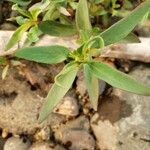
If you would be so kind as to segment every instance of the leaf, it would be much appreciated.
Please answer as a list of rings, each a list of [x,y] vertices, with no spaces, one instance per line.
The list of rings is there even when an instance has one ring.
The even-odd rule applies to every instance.
[[[99,82],[97,78],[92,74],[88,65],[86,63],[84,66],[84,77],[87,89],[89,95],[90,101],[91,102],[93,107],[96,112],[97,110],[98,103],[99,93]]]
[[[53,15],[57,9],[57,3],[56,3],[52,1],[51,1],[49,6],[48,7],[48,11],[44,14],[43,21],[50,20],[52,20],[53,19]]]
[[[45,120],[51,112],[52,110],[59,102],[67,92],[70,88],[73,83],[74,80],[76,76],[77,72],[79,68],[79,65],[75,63],[71,63],[67,65],[64,68],[59,74],[57,78],[57,82],[61,85],[59,85],[56,83],[54,83],[48,94],[48,97],[47,95],[46,100],[41,109],[39,116],[39,122],[41,122]],[[67,68],[67,72],[66,71]],[[65,71],[66,73],[64,73]]]
[[[30,12],[33,18],[33,19],[37,20],[38,15],[43,12],[44,12],[46,8],[47,8],[50,3],[50,1],[48,0],[42,0],[41,2],[37,3],[36,3],[31,7],[29,8],[29,12]]]
[[[42,63],[52,64],[59,63],[65,60],[68,56],[70,51],[65,47],[57,45],[52,45],[54,46],[45,46],[33,47],[29,47],[23,48],[19,50],[15,53],[15,57],[16,56],[20,58],[26,59],[28,60],[37,62]]]
[[[104,39],[105,45],[109,45],[119,41],[127,36],[141,20],[145,14],[149,11],[150,7],[150,0],[147,0],[144,2],[134,10],[126,17],[122,19],[103,32],[99,35]]]
[[[104,63],[100,62],[99,62],[93,61],[95,62],[89,62],[88,64],[92,73],[99,78],[105,81],[111,85],[117,88],[118,88],[131,92],[138,94],[146,95],[150,95],[150,86],[148,86],[144,85],[133,79],[129,76],[115,69]]]
[[[6,0],[8,1],[19,4],[19,5],[24,6],[28,5],[31,1],[32,0]]]
[[[72,25],[67,25],[63,24],[53,21],[45,21],[39,24],[39,29],[45,34],[47,34],[53,36],[70,36],[75,35],[77,31],[76,32],[76,28]]]
[[[31,16],[30,12],[27,11],[22,8],[21,8],[16,4],[12,6],[12,10],[16,10],[22,15],[28,18],[32,18],[32,14]]]
[[[76,19],[76,24],[78,31],[83,30],[90,30],[92,29],[90,21],[88,7],[87,0],[79,0],[78,6],[77,7],[75,19]]]
[[[21,38],[24,32],[28,30],[32,25],[34,23],[30,22],[28,22],[24,24],[17,29],[12,36],[6,46],[6,50],[10,49],[11,48],[16,44],[17,44],[17,43]]]
[[[140,39],[137,37],[139,36],[137,36],[133,33],[131,33],[128,35],[123,39],[118,42],[123,43],[140,43]]]
[[[35,26],[34,26],[31,28],[30,29],[27,35],[28,36],[28,40],[32,43],[33,42],[37,42],[39,40],[39,36],[42,34],[40,30],[39,30],[37,25]]]

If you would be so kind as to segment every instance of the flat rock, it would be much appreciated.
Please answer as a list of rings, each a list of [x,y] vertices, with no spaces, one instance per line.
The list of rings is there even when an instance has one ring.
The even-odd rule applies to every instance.
[[[114,89],[112,96],[106,98],[99,108],[98,113],[94,115],[92,119],[91,120],[91,124],[92,128],[97,140],[97,143],[100,149],[105,150],[103,149],[114,150],[128,150],[126,149],[135,150],[149,150],[150,146],[150,97],[148,96],[143,96],[134,94],[124,91],[118,89]],[[150,85],[150,71],[149,67],[144,66],[140,66],[135,68],[134,69],[130,74],[132,77],[148,85]]]
[[[4,79],[6,80],[0,80],[0,128],[4,129],[14,134],[21,134],[23,133],[28,134],[32,134],[36,132],[38,130],[46,127],[50,125],[54,125],[59,124],[65,120],[64,116],[58,114],[52,113],[51,114],[47,120],[46,120],[41,124],[39,124],[37,119],[41,107],[44,101],[44,99],[38,95],[35,89],[32,90],[31,86],[26,80],[23,76],[18,73],[19,71],[14,67],[15,68],[10,68],[9,71],[8,76]]]

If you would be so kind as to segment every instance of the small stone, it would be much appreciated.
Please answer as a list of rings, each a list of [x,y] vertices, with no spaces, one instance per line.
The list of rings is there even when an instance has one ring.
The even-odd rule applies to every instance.
[[[16,30],[17,27],[10,23],[3,23],[0,27],[1,30]]]
[[[34,137],[37,141],[44,141],[42,140],[46,141],[49,140],[51,135],[51,131],[50,126],[49,128],[48,126],[43,128],[35,134]]]
[[[74,150],[84,150],[82,149],[94,150],[95,148],[95,141],[93,137],[86,131],[84,130],[73,129],[71,130],[65,130],[67,131],[62,134],[62,138],[59,140],[67,147],[69,148],[67,149]]]
[[[7,137],[9,133],[8,131],[9,130],[5,128],[3,129],[2,130],[2,137],[5,138]]]
[[[77,103],[77,99],[71,96],[65,96],[62,101],[63,102],[59,102],[61,103],[57,105],[56,108],[54,108],[53,112],[56,113],[63,115],[70,116],[77,116],[79,113],[79,105]]]
[[[89,125],[89,120],[84,116],[82,116],[72,121],[68,122],[64,125],[63,125],[58,129],[54,131],[55,133],[54,135],[56,140],[60,141],[62,143],[71,150],[81,150],[85,149],[94,150],[95,146],[95,143],[94,138],[90,135],[89,130],[90,126]]]
[[[31,144],[29,140],[27,139],[12,137],[10,138],[6,141],[6,142],[4,146],[4,150],[28,150],[28,148],[29,148]]]
[[[67,150],[65,148],[59,145],[56,145],[54,149],[55,150]]]
[[[39,143],[35,143],[27,150],[54,150],[52,145],[51,147],[51,144],[46,142],[41,142]]]
[[[64,132],[69,129],[77,129],[89,131],[90,127],[90,124],[88,118],[84,116],[81,116],[73,120],[66,123],[67,124],[62,124],[59,128],[55,130],[55,134],[56,138],[60,138],[58,137]]]

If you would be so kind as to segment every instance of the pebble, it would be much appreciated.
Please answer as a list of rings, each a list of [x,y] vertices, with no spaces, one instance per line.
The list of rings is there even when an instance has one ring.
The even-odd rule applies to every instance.
[[[70,150],[81,150],[85,149],[90,150],[94,150],[95,148],[95,141],[93,137],[86,131],[84,130],[73,129],[69,130],[65,130],[67,131],[63,133],[61,138],[60,141]]]
[[[4,146],[4,150],[28,150],[28,148],[29,148],[31,144],[29,140],[27,139],[20,138],[14,137],[10,137],[6,142]]]
[[[3,30],[16,30],[18,28],[16,26],[10,23],[2,23],[4,24],[0,25],[0,29]]]
[[[56,108],[54,108],[53,112],[56,113],[63,115],[70,116],[77,116],[79,113],[79,106],[77,102],[77,99],[71,96],[66,96],[64,97],[62,102],[59,102],[61,103],[57,105]]]
[[[58,129],[54,131],[55,133],[54,135],[56,140],[60,141],[60,143],[63,143],[68,149],[73,150],[84,150],[82,149],[94,150],[95,146],[95,141],[91,134],[89,132],[90,127],[89,122],[89,120],[84,116],[82,116],[72,121],[67,122],[67,124],[63,125]]]
[[[35,143],[28,149],[31,150],[53,150],[50,146],[50,144],[45,142],[40,142],[42,143]]]
[[[37,134],[34,135],[34,137],[36,140],[37,141],[44,141],[42,140],[47,141],[49,140],[51,135],[51,131],[50,126],[49,128],[48,126],[43,128],[39,131],[35,133]]]

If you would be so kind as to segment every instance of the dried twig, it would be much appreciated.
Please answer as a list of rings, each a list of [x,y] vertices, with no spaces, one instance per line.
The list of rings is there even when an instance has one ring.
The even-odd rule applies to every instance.
[[[102,50],[101,57],[105,57],[120,58],[134,60],[146,62],[150,62],[150,38],[139,38],[141,39],[141,43],[131,44],[114,44],[110,46],[106,47]],[[76,41],[75,42],[76,37],[63,38],[61,37],[55,37],[46,35],[42,37],[39,42],[36,43],[36,46],[47,45],[61,45],[69,47],[70,49],[74,49],[78,47],[77,46]],[[15,46],[10,50],[4,52],[5,46],[11,36],[14,32],[12,31],[0,31],[0,56],[12,55],[18,48],[22,47],[24,42],[26,38],[26,34],[23,35],[21,41]]]

